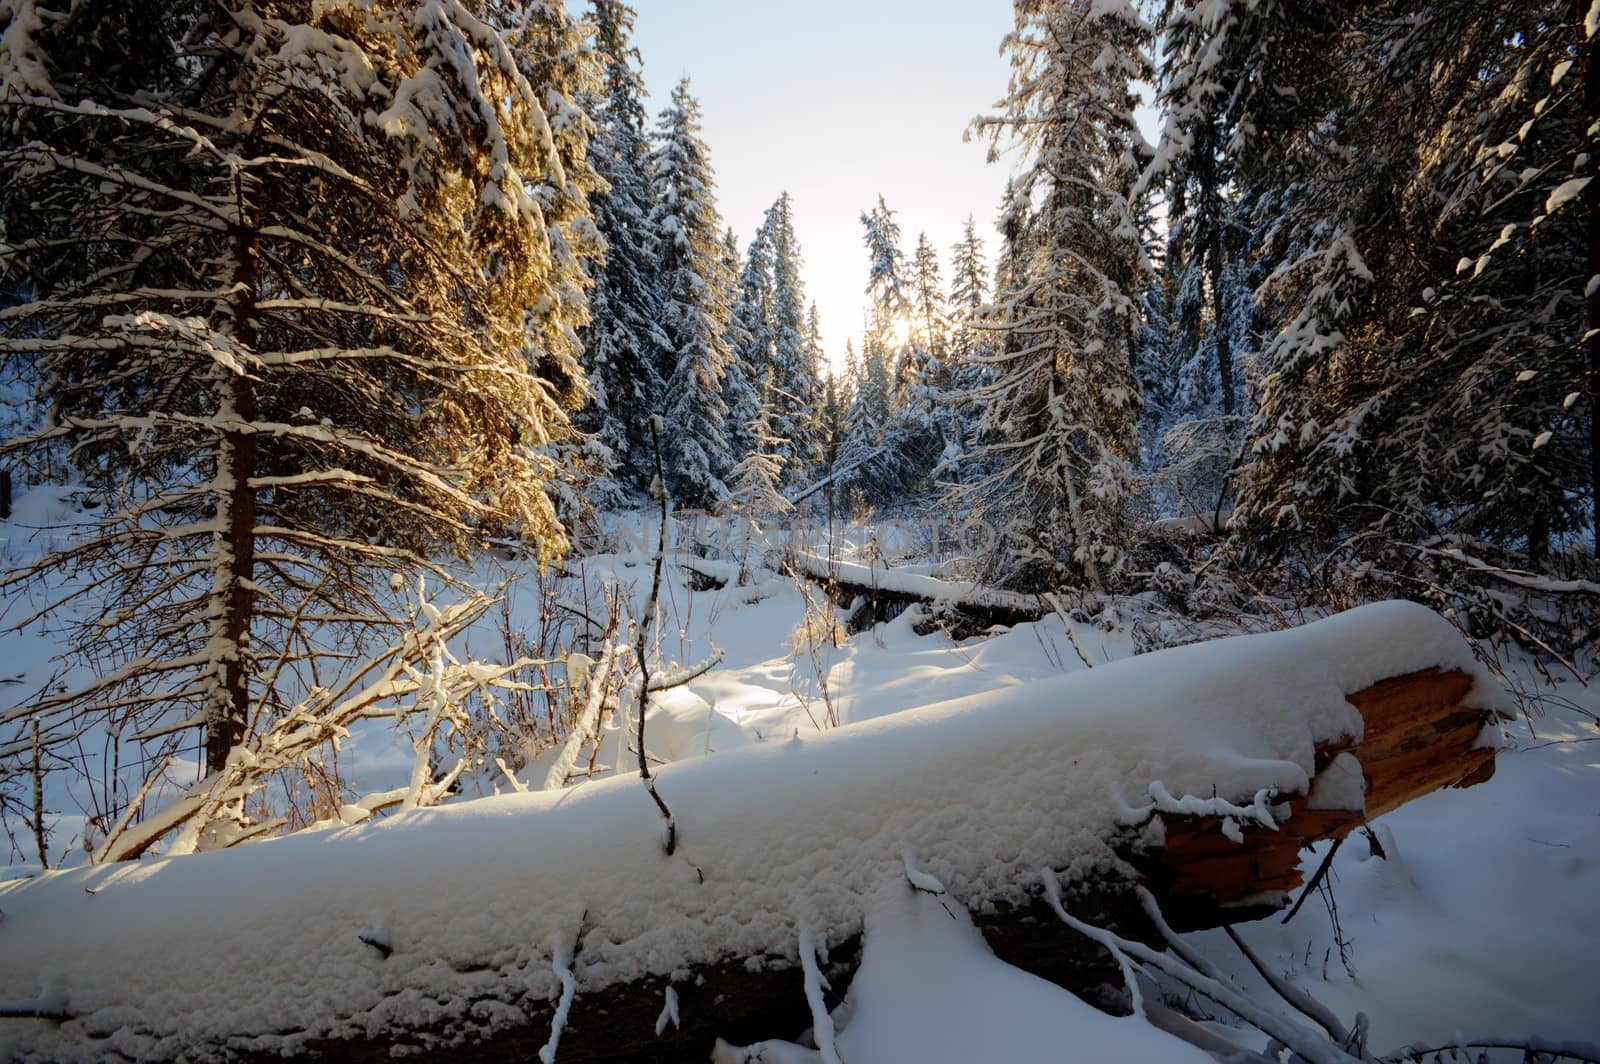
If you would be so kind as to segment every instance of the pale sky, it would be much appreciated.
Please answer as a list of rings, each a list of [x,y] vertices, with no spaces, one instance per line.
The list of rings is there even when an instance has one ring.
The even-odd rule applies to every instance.
[[[704,131],[716,175],[718,207],[744,247],[770,204],[786,189],[793,198],[808,298],[819,304],[827,357],[842,365],[845,340],[861,335],[867,265],[859,216],[882,193],[898,217],[908,260],[923,229],[940,253],[943,277],[948,288],[948,257],[968,214],[974,214],[992,266],[997,240],[993,225],[1011,160],[987,166],[982,142],[963,143],[963,133],[973,116],[990,110],[1007,88],[1007,66],[997,50],[1013,22],[1010,0],[817,0],[785,5],[763,0],[632,0],[638,16],[634,41],[641,51],[652,117],[660,111],[677,79],[687,73],[704,109]]]

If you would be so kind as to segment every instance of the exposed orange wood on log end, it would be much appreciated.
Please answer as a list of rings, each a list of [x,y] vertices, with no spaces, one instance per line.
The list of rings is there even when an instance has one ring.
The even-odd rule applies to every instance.
[[[1369,738],[1375,731],[1416,720],[1418,716],[1445,709],[1458,707],[1473,685],[1473,677],[1459,669],[1443,673],[1437,667],[1381,681],[1363,690],[1347,696],[1347,700],[1361,712]]]
[[[1286,895],[1303,884],[1299,853],[1314,842],[1341,837],[1370,820],[1434,790],[1475,785],[1493,777],[1495,751],[1475,746],[1483,728],[1496,714],[1460,705],[1474,684],[1471,676],[1459,670],[1444,672],[1436,668],[1387,679],[1347,697],[1363,716],[1364,734],[1359,742],[1347,739],[1318,746],[1315,767],[1319,774],[1339,753],[1350,752],[1360,760],[1367,783],[1366,811],[1307,809],[1304,796],[1288,799],[1289,815],[1275,833],[1259,825],[1243,824],[1244,842],[1235,842],[1224,835],[1218,817],[1165,817],[1166,839],[1155,864],[1144,864],[1154,887],[1179,913],[1190,914],[1180,921],[1191,929],[1229,922],[1230,908],[1244,904],[1257,909],[1263,896]]]

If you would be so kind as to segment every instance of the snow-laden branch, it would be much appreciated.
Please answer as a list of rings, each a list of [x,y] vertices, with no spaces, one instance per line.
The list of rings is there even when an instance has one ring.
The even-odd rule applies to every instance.
[[[1132,810],[1134,820],[1144,820],[1152,811],[1189,816],[1226,817],[1235,818],[1259,825],[1273,831],[1278,830],[1278,821],[1272,809],[1272,799],[1277,796],[1273,788],[1262,788],[1257,791],[1248,805],[1240,805],[1219,797],[1205,798],[1189,795],[1179,798],[1173,795],[1160,780],[1150,782],[1147,789],[1152,804]]]
[[[798,952],[800,962],[804,975],[804,989],[813,1024],[813,1035],[817,1043],[822,1064],[842,1064],[835,1043],[835,1032],[833,1020],[826,1006],[823,994],[830,986],[818,967],[818,949],[810,930],[802,930],[799,935]]]
[[[249,739],[231,753],[226,768],[201,780],[179,797],[138,824],[108,836],[94,855],[97,864],[136,858],[169,833],[180,830],[168,853],[189,853],[199,847],[204,832],[219,819],[236,819],[246,799],[271,775],[292,767],[326,744],[345,737],[357,720],[423,714],[426,720],[415,743],[416,759],[411,783],[397,799],[390,794],[354,803],[344,818],[353,823],[393,803],[415,808],[435,803],[465,768],[465,760],[437,781],[430,772],[433,739],[447,720],[465,726],[462,704],[468,696],[501,686],[528,662],[496,665],[456,661],[446,645],[487,611],[492,601],[480,595],[439,607],[433,606],[420,585],[417,594],[422,626],[411,630],[367,667],[379,667],[378,676],[356,689],[317,693],[263,733]]]
[[[576,981],[572,971],[573,955],[576,940],[563,935],[558,935],[551,940],[552,970],[560,982],[560,996],[551,1023],[549,1038],[539,1050],[538,1055],[541,1064],[555,1064],[561,1037],[566,1025],[576,991]]]
[[[1064,923],[1122,957],[1137,960],[1216,1002],[1260,1029],[1312,1064],[1358,1064],[1358,1060],[1315,1032],[1261,1007],[1234,986],[1221,982],[1139,942],[1128,939],[1076,919],[1062,906],[1059,886],[1051,887],[1056,875],[1047,870],[1046,887],[1052,907]]]
[[[579,756],[585,745],[600,742],[600,729],[610,693],[608,685],[620,648],[610,640],[609,632],[598,657],[587,669],[583,682],[582,700],[571,725],[566,739],[547,772],[541,790],[560,790],[574,776]]]

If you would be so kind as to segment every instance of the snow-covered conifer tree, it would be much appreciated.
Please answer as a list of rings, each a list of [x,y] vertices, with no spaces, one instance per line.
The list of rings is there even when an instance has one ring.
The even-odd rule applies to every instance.
[[[701,136],[700,107],[685,78],[674,88],[669,106],[661,114],[652,160],[659,195],[651,221],[661,250],[659,271],[666,299],[662,323],[668,338],[667,356],[670,361],[664,408],[667,431],[664,450],[669,487],[685,504],[713,504],[727,493],[722,479],[732,464],[726,432],[727,407],[722,388],[730,357],[727,334],[730,284],[723,276],[725,269],[709,151]]]
[[[826,355],[823,346],[821,317],[815,301],[810,304],[805,321],[802,346],[790,392],[800,400],[791,407],[790,417],[794,433],[790,447],[794,468],[788,473],[792,483],[803,483],[819,473],[826,449],[823,421],[823,408],[825,401]]]
[[[774,432],[775,408],[770,382],[763,382],[763,399],[745,431],[745,435],[751,442],[751,449],[732,469],[729,476],[728,508],[741,517],[740,583],[747,577],[752,546],[761,533],[760,519],[782,516],[794,509],[781,490],[784,459],[782,451],[786,442]]]
[[[1231,165],[1251,194],[1262,255],[1270,265],[1267,343],[1235,525],[1269,556],[1294,544],[1356,541],[1363,552],[1405,569],[1444,537],[1468,553],[1515,552],[1523,565],[1540,566],[1593,516],[1587,481],[1592,415],[1582,402],[1585,281],[1591,274],[1578,195],[1592,188],[1597,160],[1583,154],[1584,104],[1572,63],[1570,6],[1548,1],[1508,6],[1474,0],[1453,6],[1449,16],[1399,22],[1365,10],[1331,12],[1311,22],[1316,59],[1281,72],[1272,124],[1228,116],[1240,131]],[[1205,26],[1208,54],[1260,29],[1263,12],[1242,9],[1220,24]],[[1226,96],[1212,106],[1239,107]]]
[[[1220,80],[1212,80],[1202,71],[1213,36],[1204,27],[1217,13],[1169,6],[1169,17],[1162,27],[1161,103],[1168,116],[1163,140],[1174,147],[1161,155],[1160,165],[1148,168],[1144,181],[1159,180],[1168,194],[1165,262],[1173,278],[1176,355],[1185,364],[1195,361],[1203,347],[1209,356],[1205,362],[1197,390],[1209,394],[1222,415],[1233,416],[1238,404],[1232,321],[1228,312],[1229,280],[1239,275],[1230,267],[1248,251],[1248,241],[1233,206],[1240,192],[1227,145],[1235,138],[1239,113],[1219,104],[1219,97],[1242,88],[1239,69],[1221,71]],[[1226,10],[1221,17],[1236,22],[1243,13]],[[1190,417],[1208,412],[1197,408]]]
[[[951,250],[951,282],[947,304],[953,318],[951,341],[959,362],[962,356],[981,345],[981,331],[977,328],[983,317],[983,311],[989,300],[990,281],[983,242],[976,232],[974,219],[970,215],[965,223],[962,238]]]
[[[952,443],[959,435],[947,405],[949,383],[948,319],[938,256],[926,234],[922,232],[913,258],[910,277],[910,303],[911,325],[909,332],[908,376],[905,393],[907,410],[925,418],[936,427],[945,441],[943,449],[945,458],[953,458]]]
[[[995,264],[993,285],[994,303],[1001,307],[1009,305],[1011,297],[1025,284],[1032,234],[1027,226],[1031,206],[1014,177],[1007,180],[996,219],[996,227],[1001,236],[1000,253]]]
[[[849,379],[843,379],[830,367],[824,375],[823,398],[819,413],[819,435],[822,451],[822,458],[819,473],[827,475],[835,469],[848,424],[847,417],[852,396]]]
[[[774,433],[784,441],[779,447],[785,458],[786,476],[792,481],[802,480],[815,471],[820,455],[816,434],[816,406],[819,399],[820,382],[815,345],[809,335],[802,271],[803,259],[794,227],[792,198],[785,191],[767,212],[761,231],[770,249],[772,269],[768,327],[771,339]]]
[[[893,211],[887,207],[884,197],[880,195],[876,206],[861,214],[860,219],[864,228],[863,238],[869,261],[867,288],[870,307],[868,329],[886,349],[885,354],[890,364],[894,404],[898,407],[903,404],[903,394],[911,369],[908,361],[912,324],[912,287],[903,252],[901,230]]]
[[[869,259],[867,291],[873,306],[891,315],[910,316],[911,294],[903,250],[901,228],[895,218],[895,212],[887,207],[884,197],[880,194],[876,205],[860,215],[865,230],[863,238]]]
[[[947,302],[950,316],[947,367],[942,403],[949,413],[944,471],[958,483],[970,473],[968,456],[975,441],[979,409],[975,398],[989,379],[986,359],[997,336],[989,314],[989,276],[982,239],[977,236],[974,219],[968,216],[961,239],[951,250],[952,279]]]
[[[904,259],[899,222],[880,194],[876,206],[860,214],[869,261],[867,291],[870,303],[863,349],[863,374],[856,387],[856,399],[841,456],[841,479],[853,478],[852,486],[880,503],[919,487],[933,470],[944,444],[934,420],[939,397],[934,378],[936,368],[917,329],[914,278]]]
[[[1189,408],[1180,395],[1178,382],[1184,364],[1182,344],[1176,343],[1174,319],[1179,279],[1173,275],[1178,272],[1162,248],[1153,246],[1146,210],[1141,217],[1141,231],[1152,254],[1153,269],[1146,283],[1141,312],[1142,326],[1135,350],[1134,365],[1144,402],[1141,424],[1141,455],[1147,467],[1164,467],[1169,457],[1163,449],[1162,439],[1168,428]]]
[[[1158,88],[1166,122],[1162,141],[1138,188],[1164,192],[1165,217],[1158,223],[1145,206],[1139,220],[1148,250],[1161,261],[1161,277],[1153,279],[1144,296],[1148,319],[1139,344],[1138,371],[1148,399],[1142,429],[1144,460],[1155,507],[1209,515],[1222,503],[1243,440],[1250,390],[1242,371],[1254,363],[1254,290],[1259,281],[1244,188],[1235,162],[1239,142],[1253,127],[1250,113],[1264,105],[1275,116],[1284,103],[1267,99],[1250,64],[1265,60],[1264,45],[1289,54],[1303,48],[1316,23],[1276,3],[1256,4],[1253,12],[1230,0],[1221,0],[1204,11],[1167,4],[1160,34],[1163,52]]]
[[[44,413],[38,398],[34,367],[25,360],[0,357],[0,441],[7,441],[28,435],[37,430]],[[8,478],[3,490],[7,491],[7,506],[12,494],[28,481],[47,481],[55,463],[47,459],[31,470],[20,464],[14,470],[10,462],[0,459],[0,475]],[[0,297],[0,315],[13,307],[29,303],[32,298],[29,286],[23,282],[6,286],[8,290]],[[4,326],[0,326],[0,336],[4,336]],[[9,517],[9,510],[0,516]]]
[[[591,152],[594,168],[609,188],[593,197],[594,220],[606,246],[606,256],[591,295],[591,322],[580,334],[591,398],[577,419],[580,428],[593,435],[608,449],[613,475],[636,484],[648,483],[653,466],[644,412],[657,409],[664,387],[657,371],[667,339],[660,326],[663,298],[655,271],[658,258],[649,221],[653,199],[645,128],[644,89],[638,54],[630,39],[635,13],[621,0],[595,0],[592,15],[596,51],[603,79],[601,90],[585,103],[597,126]]]
[[[542,450],[570,436],[567,412],[584,398],[575,332],[585,321],[586,261],[599,253],[585,199],[598,183],[584,156],[591,128],[571,96],[585,88],[571,21],[558,6],[516,21],[498,3],[400,3],[382,19],[341,4],[214,2],[87,5],[17,0],[0,46],[0,272],[29,280],[32,298],[0,319],[0,352],[38,362],[49,412],[44,428],[6,452],[67,441],[80,474],[106,497],[94,525],[37,567],[5,575],[0,585],[39,580],[59,610],[92,585],[106,609],[76,631],[70,652],[96,666],[97,679],[77,689],[43,691],[28,706],[49,750],[103,725],[156,785],[185,734],[203,731],[204,770],[218,774],[255,729],[264,730],[337,675],[362,631],[407,623],[390,593],[390,574],[439,569],[432,558],[469,554],[492,532],[517,532],[547,559],[566,547],[547,489],[558,472]],[[137,780],[123,782],[109,815],[123,814]]]
[[[1473,0],[1425,12],[1403,5],[1308,5],[1279,0],[1217,0],[1204,4],[1167,4],[1161,33],[1168,46],[1159,89],[1168,124],[1142,184],[1170,189],[1175,225],[1161,301],[1170,320],[1165,346],[1178,365],[1163,406],[1175,410],[1203,396],[1206,369],[1253,331],[1263,336],[1260,353],[1244,362],[1250,406],[1231,526],[1238,557],[1269,560],[1338,548],[1375,594],[1445,598],[1486,630],[1532,630],[1566,643],[1589,622],[1570,623],[1556,607],[1525,609],[1526,587],[1507,595],[1494,588],[1497,567],[1571,570],[1573,546],[1594,513],[1594,416],[1584,397],[1584,337],[1600,362],[1600,301],[1586,313],[1594,265],[1583,244],[1600,212],[1600,185],[1577,53],[1593,31],[1576,6],[1550,0],[1512,5]],[[1232,242],[1245,229],[1255,238],[1245,255]]]
[[[806,352],[805,358],[807,372],[815,377],[819,388],[822,379],[827,376],[827,361],[823,338],[820,312],[816,302],[812,301],[808,310],[805,330]]]
[[[1134,84],[1150,75],[1142,48],[1149,31],[1129,3],[1017,5],[1017,29],[1005,42],[1014,72],[1004,113],[979,124],[993,135],[1012,134],[1030,156],[1009,201],[1038,204],[1028,220],[1030,253],[1020,265],[1020,286],[1004,294],[1010,342],[993,358],[994,382],[981,391],[983,452],[994,468],[979,484],[958,489],[957,502],[1006,524],[1006,547],[994,558],[989,576],[1013,585],[1039,588],[1074,582],[1100,592],[1122,562],[1128,538],[1128,464],[1136,448],[1135,419],[1140,401],[1130,362],[1144,268],[1129,194],[1134,178]]]
[[[938,255],[925,232],[919,238],[912,265],[912,306],[915,331],[937,365],[943,365],[948,359],[949,323]]]
[[[751,243],[750,259],[741,267],[737,239],[730,226],[724,237],[723,258],[725,272],[732,286],[728,299],[730,310],[726,333],[726,343],[729,359],[723,385],[723,395],[727,410],[727,436],[730,453],[736,460],[751,452],[752,443],[745,431],[761,406],[761,380],[770,367],[770,345],[763,308],[770,293],[770,263],[766,258],[766,248],[760,237]]]
[[[887,351],[882,340],[870,332],[863,344],[860,373],[853,383],[853,394],[845,416],[844,434],[835,465],[837,488],[844,492],[858,491],[873,503],[888,502],[900,496],[927,474],[938,454],[924,423],[903,418],[895,406],[893,379]]]

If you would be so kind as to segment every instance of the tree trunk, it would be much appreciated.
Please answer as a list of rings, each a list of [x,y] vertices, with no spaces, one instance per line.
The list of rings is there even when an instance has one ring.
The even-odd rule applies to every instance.
[[[1060,465],[1059,480],[1068,506],[1067,517],[1070,529],[1073,554],[1082,551],[1083,557],[1079,567],[1088,584],[1089,590],[1098,595],[1105,594],[1105,586],[1097,563],[1094,558],[1094,538],[1089,535],[1076,485],[1075,472],[1070,461],[1064,458]],[[1049,401],[1053,404],[1056,400],[1057,388],[1065,383],[1053,377],[1050,387]],[[1069,453],[1073,451],[1073,442],[1069,439],[1060,441],[1060,446]]]
[[[217,460],[216,500],[217,528],[213,559],[213,609],[209,653],[214,656],[215,675],[206,726],[206,772],[222,771],[232,750],[244,740],[250,707],[250,630],[254,607],[253,583],[257,500],[251,482],[256,466],[257,440],[249,428],[257,416],[255,383],[241,373],[218,368],[225,375],[217,416],[220,433]],[[236,175],[239,220],[230,237],[236,290],[227,331],[241,350],[254,350],[256,339],[253,315],[259,276],[259,237],[254,209],[248,201],[248,177]]]
[[[244,739],[249,709],[249,632],[254,600],[250,582],[253,573],[256,500],[248,481],[255,467],[255,440],[246,432],[224,431],[220,444],[217,510],[219,527],[213,593],[217,615],[213,621],[212,652],[218,671],[206,733],[206,770],[213,773],[224,769],[229,753]],[[225,398],[220,413],[232,420],[247,422],[253,418],[254,390],[248,381],[234,379],[225,384]]]
[[[1211,244],[1212,277],[1211,284],[1213,318],[1212,322],[1223,414],[1231,416],[1235,409],[1232,353],[1226,319],[1225,295],[1223,282],[1225,262],[1224,233],[1221,217],[1213,221],[1214,229]]]

